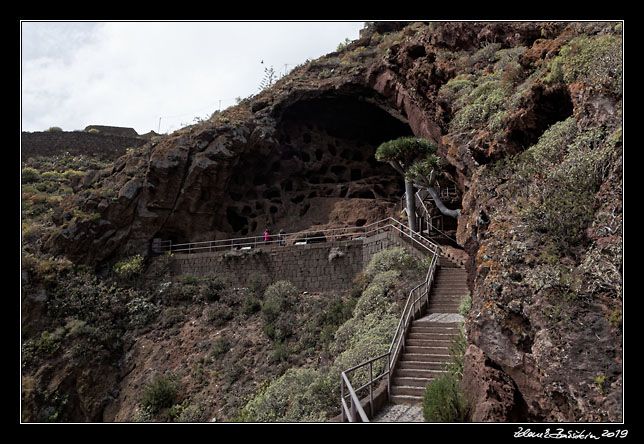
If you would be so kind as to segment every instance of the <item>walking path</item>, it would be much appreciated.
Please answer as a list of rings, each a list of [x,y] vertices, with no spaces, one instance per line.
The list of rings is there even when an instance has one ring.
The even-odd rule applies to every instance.
[[[466,283],[466,271],[449,260],[442,260],[435,282],[430,294],[428,310],[424,316],[413,321],[406,342],[406,348],[400,359],[393,376],[390,403],[386,406],[373,418],[372,422],[424,422],[422,400],[426,385],[444,370],[444,366],[449,360],[449,344],[458,331],[458,324],[464,322],[463,316],[458,313],[458,306],[463,297],[469,293]]]
[[[374,418],[372,422],[394,422],[398,423],[405,422],[424,422],[423,411],[423,406],[398,404],[389,404],[383,408],[383,410]]]

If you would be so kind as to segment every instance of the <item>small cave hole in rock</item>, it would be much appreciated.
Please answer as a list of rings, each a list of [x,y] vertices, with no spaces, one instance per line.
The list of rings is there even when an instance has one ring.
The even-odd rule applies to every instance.
[[[565,120],[573,114],[573,104],[567,88],[557,88],[550,90],[545,90],[541,88],[535,88],[532,92],[532,106],[519,118],[509,123],[508,142],[517,146],[518,151],[524,150],[537,143],[542,134],[555,123]]]
[[[343,175],[346,171],[346,167],[341,165],[336,165],[331,167],[331,172],[335,174],[336,176],[340,177],[344,176]]]
[[[248,224],[248,220],[244,217],[238,215],[236,209],[230,206],[227,210],[227,219],[233,231],[236,232],[242,231],[243,229],[247,229]]]

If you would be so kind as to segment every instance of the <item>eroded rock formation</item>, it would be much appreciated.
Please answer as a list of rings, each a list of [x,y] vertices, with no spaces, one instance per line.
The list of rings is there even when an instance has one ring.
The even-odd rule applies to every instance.
[[[372,159],[379,142],[410,134],[434,140],[444,161],[442,181],[457,188],[456,202],[462,210],[456,240],[467,253],[472,306],[467,322],[468,344],[463,385],[474,404],[474,421],[618,421],[622,418],[621,231],[621,64],[619,23],[454,23],[372,24],[346,49],[297,68],[272,88],[208,120],[144,146],[119,159],[112,170],[85,179],[84,188],[53,215],[61,230],[47,241],[51,251],[66,255],[76,262],[95,264],[133,253],[148,254],[153,237],[182,242],[258,234],[267,228],[293,230],[332,224],[359,225],[378,219],[391,210],[403,192],[402,181],[391,168]],[[547,223],[557,219],[547,204],[558,199],[562,213],[583,209],[564,242],[551,236]],[[598,179],[581,192],[561,174],[563,167],[596,175]]]

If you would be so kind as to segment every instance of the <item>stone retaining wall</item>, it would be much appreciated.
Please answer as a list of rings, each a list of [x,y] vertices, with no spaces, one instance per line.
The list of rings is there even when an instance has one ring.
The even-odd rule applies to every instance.
[[[187,254],[176,254],[173,258],[173,272],[178,275],[189,274],[201,278],[217,275],[230,281],[233,285],[244,287],[252,275],[257,274],[267,276],[271,282],[279,280],[287,280],[294,284],[299,290],[313,292],[342,291],[350,288],[355,277],[369,262],[373,254],[396,245],[408,245],[391,232],[385,232],[364,239],[284,246],[275,245],[259,247],[255,249]],[[411,253],[416,254],[411,247]]]
[[[127,137],[107,134],[82,132],[22,132],[21,141],[21,160],[26,161],[29,157],[61,155],[68,153],[72,155],[93,155],[105,160],[114,160],[126,153],[127,148],[136,148],[148,142],[148,140],[138,137]]]

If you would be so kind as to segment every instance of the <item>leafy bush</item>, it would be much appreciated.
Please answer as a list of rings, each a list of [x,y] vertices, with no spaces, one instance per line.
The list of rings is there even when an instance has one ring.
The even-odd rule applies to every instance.
[[[178,393],[178,387],[176,382],[165,376],[160,376],[144,388],[141,403],[142,408],[149,411],[154,414],[159,413],[161,409],[170,407],[173,405]]]
[[[622,59],[622,37],[617,35],[605,34],[596,36],[581,36],[572,40],[560,49],[559,54],[548,64],[549,72],[543,80],[547,82],[563,81],[569,84],[579,81],[588,82],[598,87],[604,87],[621,95],[623,70]]]
[[[23,184],[28,183],[38,182],[41,178],[40,172],[37,169],[29,167],[27,167],[22,169],[21,177],[21,181]]]
[[[138,254],[137,255],[124,259],[116,263],[113,268],[114,273],[120,278],[125,279],[131,279],[141,274],[143,270],[143,257]]]
[[[320,376],[318,371],[310,369],[290,369],[283,375],[272,382],[257,396],[248,403],[243,410],[241,418],[245,420],[261,422],[321,421],[326,419],[323,412],[317,411],[315,406],[320,404],[315,402],[316,394],[314,389]]]
[[[155,320],[161,309],[142,296],[137,296],[126,304],[126,308],[130,318],[130,322],[132,326],[139,327],[147,324]]]
[[[215,276],[206,281],[205,286],[204,292],[205,296],[208,301],[216,301],[220,299],[221,293],[226,287],[226,283],[221,277]]]
[[[539,139],[538,143],[518,157],[516,180],[525,185],[527,199],[524,204],[522,214],[528,223],[531,230],[544,235],[546,242],[552,243],[560,252],[568,252],[580,239],[593,216],[595,195],[608,168],[613,146],[604,143],[605,135],[601,128],[589,128],[577,135],[574,116],[565,121],[554,125]]]
[[[219,357],[229,351],[231,347],[230,340],[225,336],[219,336],[214,342],[212,349],[212,353],[214,357]]]
[[[465,422],[470,420],[472,408],[462,389],[461,382],[463,371],[463,359],[466,348],[466,340],[463,326],[461,324],[459,336],[450,344],[450,362],[446,367],[447,372],[442,374],[427,385],[423,397],[423,415],[426,422]]]
[[[430,383],[427,387],[423,397],[423,415],[426,422],[465,422],[469,417],[470,409],[464,396],[460,385],[460,381],[454,374],[446,373],[441,375]]]
[[[496,114],[500,112],[505,112],[505,102],[511,95],[511,90],[502,80],[498,79],[494,75],[490,75],[491,78],[484,78],[468,95],[463,97],[462,101],[464,105],[454,117],[450,124],[451,132],[460,132],[470,128],[479,128],[486,124],[489,120],[493,120]]]
[[[272,340],[283,340],[291,335],[294,328],[295,316],[292,310],[299,292],[294,285],[287,281],[277,281],[266,289],[264,296],[264,301],[262,305],[261,310],[264,321],[264,331]]]
[[[375,254],[374,254],[364,273],[367,281],[371,281],[375,275],[388,270],[396,270],[403,272],[417,269],[418,265],[415,259],[402,247],[396,247],[391,249],[383,250]]]
[[[402,249],[394,249],[374,255],[369,266],[371,272],[370,283],[357,301],[352,317],[344,322],[335,332],[334,341],[329,347],[330,351],[337,356],[330,368],[318,370],[309,369],[289,370],[283,376],[272,381],[245,406],[237,419],[241,421],[325,421],[330,416],[339,413],[340,379],[341,372],[387,351],[398,323],[399,313],[391,291],[395,282],[399,281],[403,270],[415,269],[417,263]],[[266,290],[262,312],[266,321],[279,319],[279,307],[283,307],[284,301],[297,296],[296,290],[288,283],[275,283]],[[328,309],[316,317],[311,328],[318,328],[325,324],[333,329],[349,315],[348,309],[338,298],[328,304]],[[352,382],[357,386],[364,384],[368,377],[368,367],[352,374]],[[288,348],[284,342],[280,342],[273,359],[281,359]],[[386,361],[382,360],[374,365],[374,375],[383,370]]]
[[[219,302],[215,302],[212,306],[208,307],[205,312],[206,320],[216,326],[220,326],[224,324],[228,320],[232,319],[233,315],[232,309],[228,306],[224,304]]]

